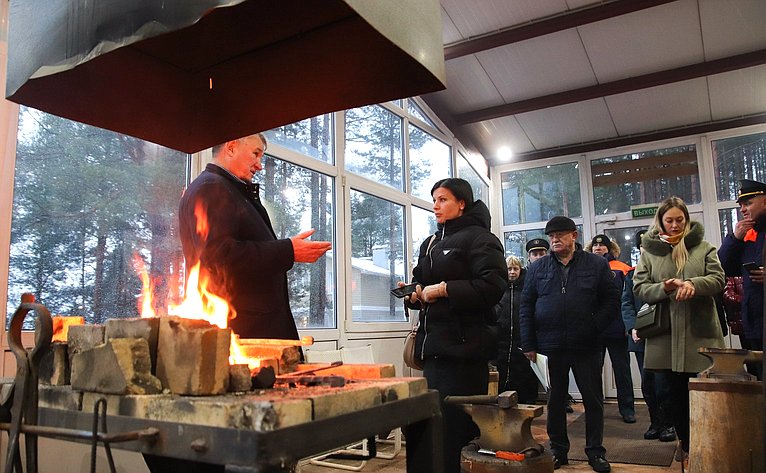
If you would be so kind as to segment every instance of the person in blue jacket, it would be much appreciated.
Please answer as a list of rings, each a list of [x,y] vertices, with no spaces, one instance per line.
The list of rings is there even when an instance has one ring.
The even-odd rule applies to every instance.
[[[575,223],[567,216],[555,216],[546,223],[545,232],[550,241],[551,253],[529,267],[522,295],[520,317],[522,349],[529,360],[536,361],[537,353],[547,354],[550,384],[548,403],[547,431],[555,460],[554,469],[568,463],[569,443],[565,410],[569,380],[568,372],[572,370],[584,404],[586,421],[586,441],[585,452],[594,471],[609,472],[611,468],[605,457],[606,451],[603,445],[603,402],[601,356],[601,334],[619,313],[620,294],[613,282],[613,274],[605,258],[583,251],[576,243],[578,233]]]
[[[676,434],[669,413],[669,398],[668,387],[664,377],[664,373],[658,371],[644,370],[644,340],[639,338],[634,328],[637,314],[644,303],[641,299],[634,295],[633,288],[633,277],[635,270],[631,270],[626,276],[623,289],[621,305],[623,322],[629,337],[628,347],[629,351],[634,353],[641,376],[641,390],[649,412],[650,420],[650,425],[644,434],[644,438],[648,440],[658,439],[663,442],[676,441]],[[641,230],[635,235],[636,247],[641,249],[641,239],[647,230]]]
[[[743,295],[741,301],[741,318],[744,332],[740,337],[743,348],[754,350],[763,350],[764,278],[762,258],[766,233],[766,184],[756,181],[744,179],[740,181],[740,189],[737,201],[743,218],[738,221],[733,232],[726,236],[717,253],[727,277],[742,276]],[[748,371],[756,375],[759,380],[763,380],[763,366],[759,363],[748,365]],[[753,263],[747,267],[748,263]]]
[[[636,423],[633,388],[628,347],[628,336],[621,317],[616,317],[602,335],[602,364],[608,350],[617,389],[618,409],[625,423]],[[603,234],[595,236],[585,250],[606,258],[614,274],[613,282],[620,292],[622,292],[626,275],[634,268],[617,259],[621,252],[619,245]]]

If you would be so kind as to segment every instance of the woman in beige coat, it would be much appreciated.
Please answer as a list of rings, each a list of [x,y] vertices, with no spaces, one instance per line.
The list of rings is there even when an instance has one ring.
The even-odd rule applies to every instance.
[[[670,398],[673,421],[684,455],[685,467],[688,461],[689,441],[689,407],[688,380],[710,366],[710,360],[697,352],[700,347],[725,347],[713,297],[724,290],[725,283],[724,274],[714,247],[704,239],[704,229],[701,223],[691,221],[687,207],[683,201],[675,196],[662,202],[657,211],[652,227],[642,238],[643,251],[634,275],[634,294],[649,304],[658,304],[661,316],[670,319],[670,332],[646,339],[644,369],[666,372],[670,387]]]

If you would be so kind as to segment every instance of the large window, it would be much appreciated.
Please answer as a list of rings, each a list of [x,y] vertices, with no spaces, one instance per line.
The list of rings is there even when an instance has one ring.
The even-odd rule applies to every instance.
[[[760,133],[711,141],[715,179],[718,201],[735,201],[738,194],[738,179],[749,179],[761,182],[766,182],[766,133]]]
[[[262,185],[262,197],[269,214],[277,239],[289,238],[305,230],[313,228],[316,232],[309,238],[319,241],[334,241],[333,208],[333,180],[326,176],[268,155],[263,160],[264,171],[256,174],[254,180]],[[330,251],[314,263],[310,264],[296,263],[288,273],[289,291],[291,307],[298,329],[335,327],[335,276],[334,253]]]
[[[345,116],[345,157],[347,170],[377,182],[385,184],[399,190],[404,190],[403,183],[403,152],[402,139],[403,119],[381,106],[374,105],[346,111]]]
[[[489,187],[472,166],[469,164],[467,159],[460,153],[458,153],[457,162],[457,177],[464,179],[470,183],[474,193],[474,199],[481,200],[490,208],[491,200],[489,194]]]
[[[408,100],[408,111],[411,115],[436,128],[436,126],[434,123],[418,105],[412,100]]]
[[[288,274],[290,303],[298,329],[334,329],[342,326],[338,317],[344,317],[349,331],[384,330],[387,323],[400,330],[406,321],[402,301],[389,295],[392,287],[411,278],[410,247],[415,254],[421,242],[437,229],[432,210],[422,201],[431,202],[430,189],[437,180],[453,175],[453,141],[435,128],[423,109],[410,101],[399,101],[322,115],[266,131],[270,155],[264,156],[263,169],[253,179],[261,185],[261,198],[270,216],[277,238],[287,238],[314,227],[313,240],[325,240],[347,250],[342,256],[332,250],[313,264],[295,264]],[[89,323],[101,323],[108,318],[138,316],[142,289],[141,268],[154,284],[152,308],[161,316],[183,296],[185,268],[177,230],[177,207],[185,186],[211,157],[208,151],[191,156],[146,142],[22,107],[19,119],[7,310],[14,311],[23,292],[32,292],[55,313],[65,315],[85,315]],[[466,161],[459,170],[474,186],[476,197],[486,199],[488,186]],[[336,228],[350,227],[350,240],[337,242]],[[348,306],[338,304],[338,286],[345,287]],[[406,225],[406,210],[411,208],[412,228]],[[336,119],[344,122],[341,136],[337,135]],[[339,267],[344,268],[345,282],[338,282]],[[348,196],[349,202],[335,202],[340,196]],[[337,189],[344,182],[348,189]]]
[[[411,269],[416,266],[419,255],[419,248],[422,243],[437,231],[437,222],[432,210],[427,210],[412,206],[412,218],[413,222],[412,229],[412,247],[413,249]],[[408,277],[407,281],[412,279]]]
[[[451,151],[449,146],[417,127],[409,126],[410,166],[410,178],[412,185],[412,195],[428,201],[432,199],[430,192],[434,184],[441,179],[451,177]]]
[[[85,316],[89,323],[102,323],[108,318],[138,316],[137,299],[141,293],[141,282],[134,267],[134,256],[143,261],[155,286],[155,308],[167,307],[168,300],[178,297],[183,286],[182,256],[177,230],[176,210],[183,190],[188,155],[144,141],[60,118],[23,106],[19,115],[10,256],[7,309],[10,314],[18,304],[22,292],[31,292],[55,314]]]
[[[594,201],[594,210],[596,215],[626,212],[634,205],[658,203],[670,196],[678,196],[688,204],[701,203],[701,197],[696,153],[694,145],[683,146],[615,156],[594,160],[591,167],[593,183]]]
[[[401,301],[390,294],[390,289],[396,286],[397,281],[405,281],[404,251],[405,247],[404,218],[404,207],[360,191],[351,190],[350,196],[351,210],[351,245],[352,249],[351,266],[352,317],[355,322],[404,321],[404,310]]]
[[[759,133],[715,140],[711,141],[711,146],[716,189],[718,202],[724,202],[727,208],[718,209],[721,239],[732,232],[741,215],[735,202],[739,191],[738,180],[743,179],[749,179],[761,182],[766,181],[766,133]]]
[[[565,163],[565,164],[546,166],[516,171],[505,172],[501,174],[501,182],[504,225],[510,225],[534,222],[544,222],[556,215],[564,215],[572,218],[581,217],[582,213],[578,167],[577,163]]]
[[[307,119],[266,132],[265,134],[270,143],[277,143],[300,153],[330,164],[334,163],[332,140],[333,122],[331,114],[325,114],[320,116]]]

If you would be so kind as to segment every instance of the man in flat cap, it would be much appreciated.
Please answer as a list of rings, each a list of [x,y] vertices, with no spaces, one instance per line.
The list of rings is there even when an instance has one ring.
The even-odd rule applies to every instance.
[[[567,217],[556,216],[546,223],[545,232],[549,239],[552,252],[529,267],[521,299],[520,318],[522,350],[529,360],[536,361],[537,353],[547,354],[550,385],[548,400],[547,430],[555,460],[554,469],[568,463],[569,440],[567,434],[566,407],[569,378],[568,374],[571,368],[583,400],[586,419],[586,440],[585,453],[594,472],[610,472],[610,466],[605,457],[606,451],[603,445],[603,406],[601,356],[601,333],[619,313],[620,294],[613,282],[613,274],[605,258],[582,250],[576,243],[578,233],[575,223]]]
[[[719,250],[718,255],[727,276],[742,276],[743,294],[741,300],[741,315],[743,326],[743,333],[740,338],[743,347],[753,350],[763,350],[763,314],[764,308],[762,255],[766,236],[766,183],[744,179],[740,183],[740,188],[737,200],[743,218],[738,221],[733,232],[726,236]],[[763,380],[763,366],[759,363],[748,366],[748,371],[757,376],[759,380]]]
[[[547,255],[550,247],[548,242],[544,239],[539,238],[535,238],[527,242],[526,246],[527,258],[527,266]]]

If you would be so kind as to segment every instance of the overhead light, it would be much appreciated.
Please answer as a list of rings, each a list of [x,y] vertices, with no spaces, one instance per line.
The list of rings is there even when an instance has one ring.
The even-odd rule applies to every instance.
[[[500,161],[505,162],[510,161],[510,160],[512,156],[512,152],[510,148],[506,146],[504,146],[499,148],[497,152],[497,156]]]

